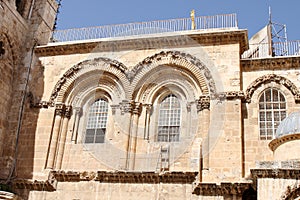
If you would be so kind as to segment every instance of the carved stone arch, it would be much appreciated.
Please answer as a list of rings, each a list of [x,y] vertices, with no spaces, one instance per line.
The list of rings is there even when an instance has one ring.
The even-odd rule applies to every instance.
[[[75,89],[76,84],[81,83],[84,81],[89,81],[88,79],[92,77],[96,80],[98,80],[97,84],[100,84],[99,81],[108,81],[109,79],[104,79],[109,73],[111,78],[110,82],[115,83],[125,96],[127,96],[125,88],[129,87],[129,82],[126,77],[125,72],[127,69],[123,64],[117,61],[106,58],[94,58],[96,59],[88,60],[84,61],[77,64],[72,67],[64,73],[55,86],[52,92],[50,99],[50,104],[58,103],[62,103],[68,99],[68,94]]]
[[[281,199],[284,200],[299,200],[300,198],[300,187],[299,185],[295,187],[288,186],[288,187],[285,193],[283,194]]]
[[[109,94],[111,100],[121,99],[121,96],[124,96],[123,90],[121,85],[119,83],[118,79],[114,75],[105,73],[105,72],[100,71],[101,77],[97,76],[98,71],[92,71],[90,72],[85,74],[77,78],[76,82],[74,83],[72,87],[68,87],[70,88],[65,92],[69,95],[66,95],[67,99],[62,100],[68,104],[72,104],[74,106],[79,106],[78,101],[82,101],[87,91],[94,91],[95,94],[99,92],[100,90],[105,92]]]
[[[195,77],[194,79],[197,83],[200,88],[203,95],[214,95],[217,93],[216,89],[216,85],[213,79],[213,77],[209,69],[197,58],[189,54],[176,51],[163,51],[152,56],[146,58],[141,62],[133,68],[129,75],[129,77],[132,83],[132,89],[133,91],[137,89],[141,83],[140,81],[148,77],[150,71],[157,69],[159,66],[166,65],[171,67],[175,67],[183,69],[189,72],[191,76]]]
[[[269,83],[274,82],[287,88],[293,95],[296,103],[300,101],[300,94],[298,89],[294,83],[293,83],[288,79],[284,77],[274,74],[269,74],[260,77],[250,84],[246,91],[245,96],[245,102],[250,103],[254,92],[260,87],[265,84]]]

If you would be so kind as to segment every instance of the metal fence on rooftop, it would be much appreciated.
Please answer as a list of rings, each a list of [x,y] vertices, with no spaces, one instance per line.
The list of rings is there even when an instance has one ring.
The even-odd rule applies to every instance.
[[[154,21],[144,22],[113,25],[99,26],[95,27],[79,28],[63,30],[57,30],[53,32],[52,42],[61,42],[83,40],[120,37],[142,35],[184,31],[192,29],[192,22],[191,18],[183,18],[179,19],[174,19]],[[222,15],[208,16],[203,16],[195,17],[195,30],[215,29],[222,28],[236,28],[238,27],[236,14],[226,14]]]
[[[242,58],[246,59],[247,58],[262,58],[271,57],[290,56],[295,56],[300,55],[300,40],[295,40],[297,41],[276,42],[272,43],[273,44],[267,43],[249,44],[249,50],[243,53]]]

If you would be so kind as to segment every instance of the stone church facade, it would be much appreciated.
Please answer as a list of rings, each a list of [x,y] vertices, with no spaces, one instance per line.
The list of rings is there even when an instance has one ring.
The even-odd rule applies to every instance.
[[[300,188],[298,181],[300,164],[298,152],[299,146],[299,132],[300,72],[300,58],[296,50],[283,56],[268,52],[263,57],[261,44],[253,45],[248,39],[247,30],[238,28],[235,15],[221,16],[232,23],[218,27],[201,27],[200,18],[196,18],[196,25],[182,30],[158,30],[159,22],[154,27],[144,27],[143,31],[132,27],[124,32],[112,31],[114,35],[88,37],[92,30],[77,35],[66,31],[52,33],[58,6],[55,0],[15,1],[0,1],[0,60],[1,76],[0,83],[2,91],[0,98],[0,197],[4,199],[165,199],[195,199],[220,200],[239,199],[243,200],[262,199],[298,199]],[[63,34],[74,37],[67,39]],[[206,20],[219,19],[206,17]],[[105,33],[103,26],[99,30]]]

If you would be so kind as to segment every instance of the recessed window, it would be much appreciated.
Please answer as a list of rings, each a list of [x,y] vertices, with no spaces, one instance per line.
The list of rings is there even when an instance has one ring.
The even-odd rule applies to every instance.
[[[259,100],[259,119],[260,135],[260,139],[263,140],[269,140],[274,138],[275,136],[276,130],[280,123],[286,116],[286,101],[284,95],[277,89],[273,88],[269,88],[264,91],[263,92]]]
[[[89,110],[88,119],[86,129],[85,143],[104,143],[105,139],[105,135],[107,123],[108,113],[108,103],[106,100],[102,99],[97,99],[91,106]]]
[[[158,128],[158,134],[157,141],[160,142],[175,142],[179,141],[180,129],[180,124],[181,118],[180,120],[181,114],[181,108],[180,103],[178,99],[175,95],[171,94],[170,94],[163,99],[159,105],[159,109]]]

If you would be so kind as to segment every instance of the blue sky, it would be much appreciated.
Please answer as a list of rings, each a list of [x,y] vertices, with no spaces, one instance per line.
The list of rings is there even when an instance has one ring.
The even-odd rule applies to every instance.
[[[248,29],[250,37],[267,24],[269,16],[268,9],[271,4],[273,21],[279,23],[287,25],[287,34],[289,40],[300,40],[300,18],[299,14],[300,4],[300,0],[212,0],[126,0],[88,0],[84,1],[80,0],[62,0],[62,6],[58,16],[57,29],[64,29],[80,27],[98,26],[112,24],[120,24],[134,22],[158,20],[164,19],[183,18],[188,17],[191,10],[195,8],[196,16],[214,15],[221,14],[237,13],[239,28]]]

